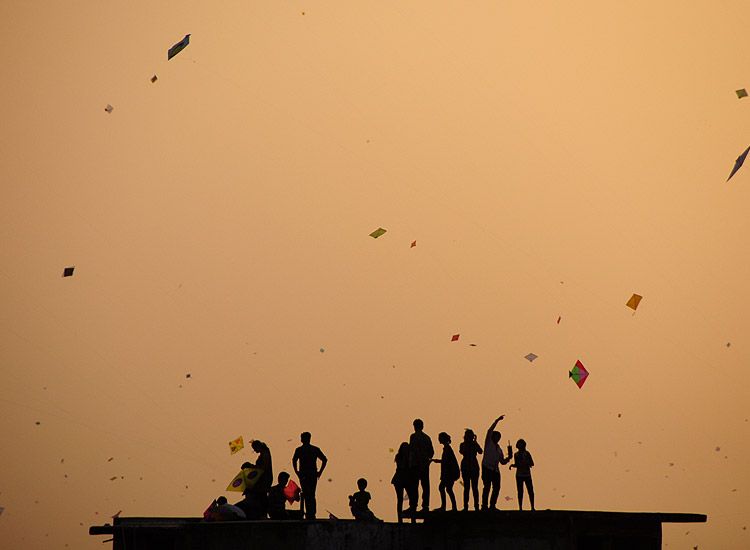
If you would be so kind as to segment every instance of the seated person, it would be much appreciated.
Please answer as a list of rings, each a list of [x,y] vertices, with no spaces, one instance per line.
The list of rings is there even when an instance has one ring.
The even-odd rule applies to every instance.
[[[365,490],[367,486],[367,479],[361,478],[356,482],[359,490],[352,495],[349,496],[349,503],[352,514],[356,520],[372,521],[377,519],[369,508],[369,501],[372,499],[370,493]]]
[[[290,474],[286,472],[280,472],[278,476],[278,484],[269,488],[268,499],[268,512],[270,519],[279,519],[277,520],[289,519],[289,514],[286,508],[286,501],[292,502],[300,500],[300,489],[293,482],[289,483]]]

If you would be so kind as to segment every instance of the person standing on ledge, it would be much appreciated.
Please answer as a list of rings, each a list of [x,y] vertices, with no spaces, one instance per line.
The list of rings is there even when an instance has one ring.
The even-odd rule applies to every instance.
[[[488,499],[491,489],[490,505],[489,509],[496,510],[497,499],[499,495],[501,482],[499,464],[508,464],[512,457],[512,447],[508,445],[508,457],[503,457],[503,452],[499,445],[501,437],[501,433],[494,430],[498,422],[504,419],[504,415],[500,415],[491,425],[487,431],[484,446],[484,453],[482,461],[482,480],[483,484],[482,503],[482,510],[487,510]]]
[[[315,519],[316,515],[316,500],[315,496],[318,478],[321,476],[327,464],[327,458],[318,447],[310,444],[311,436],[310,432],[303,432],[300,437],[302,445],[295,450],[292,461],[294,470],[300,482],[301,490],[301,510],[307,519]],[[317,469],[317,462],[318,458],[321,462],[320,470]]]
[[[418,489],[417,485],[421,483],[422,491],[422,511],[429,511],[430,486],[429,475],[429,467],[434,454],[434,450],[431,439],[423,430],[424,426],[422,419],[415,419],[413,422],[414,432],[410,437],[409,445],[410,455],[410,466],[413,470],[415,477],[412,481],[415,486],[413,490],[414,498],[410,497],[410,509],[415,512],[416,508],[417,494]]]

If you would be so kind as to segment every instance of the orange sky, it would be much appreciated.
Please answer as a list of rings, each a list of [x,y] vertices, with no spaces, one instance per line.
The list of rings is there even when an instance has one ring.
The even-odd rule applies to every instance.
[[[112,514],[196,516],[219,494],[251,451],[230,457],[227,442],[239,435],[268,442],[276,470],[288,468],[300,432],[307,429],[331,460],[318,493],[319,509],[348,517],[347,499],[360,475],[369,479],[375,514],[394,519],[393,448],[407,438],[418,415],[435,442],[443,429],[458,443],[465,426],[482,433],[494,417],[504,412],[503,441],[524,437],[533,456],[538,508],[707,513],[709,524],[665,527],[665,548],[747,548],[750,544],[750,445],[748,416],[750,173],[747,166],[725,184],[736,157],[749,145],[750,98],[737,99],[734,90],[750,86],[750,54],[744,45],[750,14],[746,1],[400,2],[49,2],[6,0],[0,4],[0,217],[0,422],[4,443],[0,458],[0,546],[11,548],[99,548],[101,537],[88,537],[88,525],[105,523]],[[566,376],[578,358],[592,374],[581,391]],[[502,507],[515,507],[513,477],[503,469]],[[166,50],[191,32],[189,47],[167,63]],[[645,296],[635,315],[624,305],[633,292]],[[389,231],[375,241],[367,235],[380,226]],[[69,264],[77,266],[73,278],[60,277]],[[522,358],[531,351],[540,357],[532,365]],[[434,502],[439,468],[433,467]]]

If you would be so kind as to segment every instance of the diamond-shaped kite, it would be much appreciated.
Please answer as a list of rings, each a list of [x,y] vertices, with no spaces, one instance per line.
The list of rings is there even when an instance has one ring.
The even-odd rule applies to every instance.
[[[579,389],[583,386],[589,374],[583,364],[578,359],[575,365],[569,372],[569,378],[572,378],[574,382],[578,385]]]
[[[638,307],[643,297],[639,295],[634,293],[631,297],[626,304],[627,307],[629,307],[635,311]]]
[[[157,75],[153,75],[150,79],[151,83],[155,83],[158,79]]]
[[[742,89],[736,90],[737,97],[740,98],[740,99],[748,96],[748,92],[744,88]]]
[[[227,487],[225,491],[243,492],[248,489],[253,487],[262,473],[264,469],[253,467],[242,469],[233,479]]]
[[[64,268],[63,277],[69,277],[73,275],[75,267],[73,266],[69,267]]]
[[[291,479],[283,490],[283,493],[290,505],[291,504],[296,501],[299,501],[300,499],[301,488]]]
[[[410,248],[416,247],[417,245],[417,241],[415,240],[411,242]]]
[[[457,341],[459,340],[460,334],[454,334],[451,338],[451,340],[452,342]]]
[[[104,110],[108,113],[112,113],[114,108],[113,107],[111,104],[107,104]]]
[[[243,447],[244,449],[244,444],[242,436],[241,436],[234,440],[229,442],[229,445],[231,454],[235,454],[241,450]]]
[[[750,151],[750,147],[748,147],[736,160],[733,168],[727,180],[728,182],[732,177],[742,166],[747,156]]]
[[[189,43],[190,38],[191,34],[187,34],[181,41],[173,45],[168,51],[168,60],[169,60],[183,50]]]
[[[525,357],[529,362],[533,362],[534,360],[538,358],[538,356],[533,353],[530,353],[525,356]]]
[[[376,239],[381,236],[387,232],[387,230],[381,227],[380,227],[368,235],[375,239]]]

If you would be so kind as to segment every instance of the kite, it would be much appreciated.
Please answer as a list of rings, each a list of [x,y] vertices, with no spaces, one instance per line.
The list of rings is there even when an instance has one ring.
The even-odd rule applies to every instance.
[[[108,113],[112,113],[114,108],[113,107],[111,104],[107,104],[104,110]]]
[[[301,488],[291,479],[283,490],[284,495],[287,501],[291,504],[296,501],[299,501],[300,499]]]
[[[72,276],[75,268],[75,266],[70,266],[72,267],[68,267],[64,268],[63,275],[63,277],[68,277]]]
[[[750,151],[750,147],[748,147],[736,160],[733,168],[727,180],[727,183],[731,179],[734,174],[741,168],[744,163],[747,156]]]
[[[559,324],[561,320],[561,316],[558,316],[557,323],[558,324]]]
[[[381,227],[380,227],[368,235],[375,239],[376,239],[381,236],[387,232],[387,230]]]
[[[415,240],[411,242],[410,248],[416,247],[417,243],[417,241]]]
[[[577,359],[575,366],[569,372],[569,378],[572,378],[577,385],[581,389],[589,374],[582,363]]]
[[[242,436],[241,436],[236,439],[232,441],[229,442],[230,451],[232,455],[237,453],[238,452],[243,448],[244,448],[244,444]]]
[[[635,311],[638,307],[643,297],[639,295],[634,293],[631,297],[626,304],[627,307],[629,307]]]
[[[254,467],[242,469],[233,479],[227,487],[226,491],[243,492],[246,490],[253,487],[264,470]]]
[[[455,334],[451,337],[451,341],[458,341],[460,336],[460,334]]]
[[[325,351],[325,349],[321,347],[319,351],[321,352],[319,353],[324,353]]]
[[[184,48],[188,46],[191,34],[186,34],[184,38],[179,42],[173,45],[168,51],[168,60],[169,60],[181,52]]]
[[[155,83],[158,79],[157,75],[153,75],[150,80],[152,82],[150,83]]]
[[[191,374],[189,373],[187,373],[185,377],[187,378],[185,379],[189,379],[191,378]]]
[[[530,353],[525,356],[525,357],[529,362],[533,362],[534,360],[538,358],[538,356],[533,353]]]
[[[748,96],[747,90],[743,88],[743,89],[736,90],[736,94],[739,99],[743,98]]]

